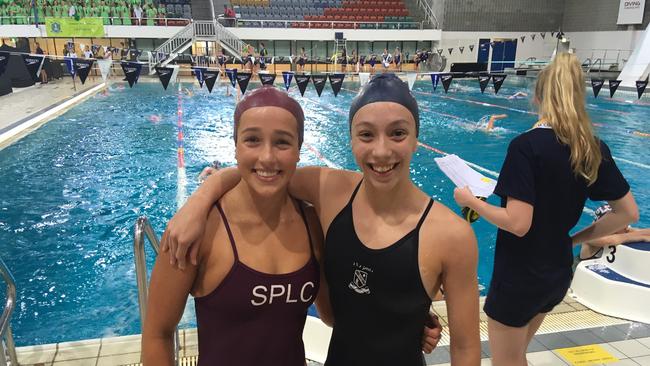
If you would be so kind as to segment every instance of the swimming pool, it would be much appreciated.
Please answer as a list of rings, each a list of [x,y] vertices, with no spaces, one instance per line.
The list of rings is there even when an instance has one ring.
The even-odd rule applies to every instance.
[[[134,222],[139,215],[147,215],[159,236],[176,209],[177,181],[177,116],[178,90],[173,86],[164,91],[158,83],[142,82],[131,89],[120,83],[112,83],[108,95],[98,94],[0,152],[0,243],[0,253],[16,278],[18,294],[17,307],[12,322],[17,345],[26,345],[139,333],[140,328],[132,244]],[[438,169],[432,158],[442,156],[435,150],[456,154],[490,171],[499,172],[509,140],[530,127],[536,119],[527,100],[509,100],[504,97],[531,88],[527,79],[509,77],[496,97],[489,88],[481,95],[476,79],[454,80],[447,96],[440,88],[434,93],[428,78],[417,82],[413,90],[422,108],[420,140],[423,145],[415,154],[412,166],[412,178],[426,192],[457,211],[452,195],[453,185]],[[641,226],[650,226],[650,184],[650,158],[642,151],[649,151],[650,139],[632,135],[632,131],[648,132],[649,105],[628,103],[637,97],[619,91],[615,99],[588,97],[589,112],[598,127],[598,133],[610,146],[620,168],[630,183],[641,209]],[[225,98],[223,86],[209,94],[192,83],[182,83],[191,93],[182,92],[185,157],[188,181],[185,189],[191,193],[197,186],[196,177],[203,167],[216,159],[229,164],[235,163],[231,120],[234,108],[233,97]],[[301,154],[301,164],[316,164],[356,169],[348,144],[347,110],[359,84],[349,81],[336,99],[328,87],[320,99],[310,85],[303,99],[295,86],[290,91],[303,105],[307,118],[304,147]],[[490,279],[496,229],[481,219],[473,225],[479,241],[479,282],[485,287]],[[509,117],[497,122],[498,128],[490,134],[476,127],[483,115],[506,113]],[[579,223],[583,226],[592,220],[586,213]],[[194,326],[194,319],[190,317],[184,320],[184,326]],[[588,207],[595,208],[597,203],[588,202]]]

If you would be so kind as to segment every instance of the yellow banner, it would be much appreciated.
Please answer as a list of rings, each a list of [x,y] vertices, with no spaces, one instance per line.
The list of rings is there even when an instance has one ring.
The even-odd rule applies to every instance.
[[[105,37],[104,26],[101,18],[80,18],[78,21],[73,18],[59,18],[47,17],[45,19],[47,34],[48,37]]]
[[[589,345],[585,346],[581,346],[554,350],[572,365],[576,366],[599,365],[620,361],[618,359],[609,353],[603,348],[598,345]]]

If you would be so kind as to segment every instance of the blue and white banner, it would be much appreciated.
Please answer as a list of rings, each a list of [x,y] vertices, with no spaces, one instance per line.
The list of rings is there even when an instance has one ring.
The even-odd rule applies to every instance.
[[[324,88],[326,79],[328,77],[325,75],[312,75],[312,81],[319,97],[320,97]]]
[[[451,83],[453,79],[453,75],[451,74],[440,74],[440,78],[442,82],[445,93],[447,93]]]
[[[155,67],[155,70],[157,75],[165,90],[166,90],[171,79],[174,70],[170,67]]]
[[[310,80],[310,75],[303,74],[295,75],[295,79],[302,97],[303,96],[304,96],[305,91],[308,84]]]
[[[226,71],[226,75],[227,75],[231,83],[232,87],[235,87],[237,82],[237,69],[232,68],[228,68],[224,71]]]
[[[612,98],[616,91],[622,81],[623,80],[616,80],[610,79],[608,80],[609,84],[610,98]]]
[[[290,71],[284,71],[282,72],[284,84],[286,90],[288,91],[291,85],[292,80],[294,75],[294,73]]]
[[[193,70],[201,88],[203,87],[205,79],[204,78],[204,71],[208,68],[202,67],[193,67],[192,70]]]
[[[440,74],[430,74],[431,79],[433,88],[434,92],[435,91],[439,83],[440,79]]]
[[[45,57],[41,55],[21,54],[23,60],[27,69],[34,80],[38,80],[44,61]]]
[[[210,93],[211,93],[216,82],[219,76],[220,72],[219,70],[214,70],[207,69],[203,70],[203,76],[205,84],[209,92]]]
[[[82,59],[76,58],[72,60],[76,76],[77,74],[82,84],[82,86],[85,82],[95,60],[89,59]]]
[[[238,72],[236,76],[237,80],[237,84],[238,82],[242,95],[243,93],[244,95],[252,75],[250,72]]]
[[[335,96],[336,97],[340,91],[342,86],[343,81],[345,77],[345,74],[339,73],[335,73],[337,74],[329,74],[329,77],[330,85],[332,89]]]
[[[138,81],[141,71],[143,63],[125,61],[121,61],[121,66],[128,82],[130,87],[132,88],[134,84]]]
[[[263,86],[264,85],[269,85],[273,86],[276,76],[276,74],[272,73],[258,73],[258,75]]]
[[[594,96],[596,99],[598,95],[604,83],[605,82],[601,79],[591,79],[592,88],[594,95]]]
[[[507,76],[508,75],[502,74],[498,75],[492,75],[492,80],[495,94],[498,94],[498,92]]]
[[[479,83],[480,87],[481,93],[484,93],[484,91],[488,84],[491,78],[491,76],[489,75],[479,75],[478,78]]]

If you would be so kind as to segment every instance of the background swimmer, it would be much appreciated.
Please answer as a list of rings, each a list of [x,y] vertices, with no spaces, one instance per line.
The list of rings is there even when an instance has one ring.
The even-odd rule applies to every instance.
[[[523,99],[528,97],[528,94],[524,92],[520,91],[512,95],[507,98],[508,99]]]
[[[477,124],[477,127],[481,128],[485,127],[485,131],[490,131],[494,129],[494,124],[496,120],[503,119],[509,116],[506,114],[498,114],[500,115],[496,115],[484,116],[482,117]]]

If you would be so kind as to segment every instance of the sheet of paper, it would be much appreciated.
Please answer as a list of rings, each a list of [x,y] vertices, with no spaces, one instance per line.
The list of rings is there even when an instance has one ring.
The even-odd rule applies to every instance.
[[[489,197],[494,191],[496,185],[496,181],[490,178],[484,176],[467,165],[467,163],[456,155],[451,154],[444,157],[434,159],[439,167],[447,177],[449,177],[457,187],[463,187],[468,186],[474,195],[478,197]]]

